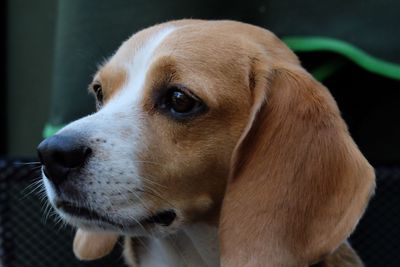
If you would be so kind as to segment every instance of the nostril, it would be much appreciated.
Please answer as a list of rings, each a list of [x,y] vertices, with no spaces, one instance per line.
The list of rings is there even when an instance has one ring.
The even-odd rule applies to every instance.
[[[92,153],[92,149],[89,147],[84,147],[83,150],[84,156],[86,160]]]
[[[51,180],[58,183],[66,179],[71,169],[83,167],[85,163],[92,153],[92,149],[90,147],[82,145],[80,140],[71,136],[56,135],[42,141],[37,148],[38,156],[40,161],[44,167],[43,169],[46,176]]]
[[[64,167],[69,168],[73,168],[82,167],[87,159],[89,157],[92,152],[91,148],[90,148],[86,146],[80,146],[67,150],[57,151],[57,153],[55,153],[54,158],[55,162],[56,162]]]

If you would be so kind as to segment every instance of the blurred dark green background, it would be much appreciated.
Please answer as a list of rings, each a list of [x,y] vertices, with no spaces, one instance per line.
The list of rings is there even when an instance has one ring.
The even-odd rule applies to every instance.
[[[2,38],[7,47],[6,60],[6,87],[7,127],[1,126],[6,131],[7,149],[10,156],[30,156],[35,155],[36,145],[42,138],[42,131],[48,117],[50,93],[52,78],[53,50],[56,10],[56,0],[8,0],[7,5],[6,38]]]

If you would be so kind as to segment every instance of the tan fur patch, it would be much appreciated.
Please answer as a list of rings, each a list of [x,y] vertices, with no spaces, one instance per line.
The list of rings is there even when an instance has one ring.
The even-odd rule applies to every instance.
[[[101,68],[101,69],[97,75],[96,76],[95,80],[102,85],[104,99],[105,104],[109,98],[110,99],[115,93],[116,92],[122,88],[127,79],[127,74],[125,70],[121,67],[117,66],[113,66],[112,64],[108,64]]]
[[[120,69],[152,34],[164,27],[175,26],[175,30],[169,34],[152,55],[151,65],[147,73],[140,102],[143,134],[142,139],[144,149],[140,153],[140,174],[146,187],[141,198],[153,212],[172,207],[179,212],[178,217],[185,223],[202,222],[218,224],[222,201],[221,234],[222,261],[225,266],[257,266],[268,262],[269,266],[305,266],[334,251],[352,231],[363,212],[374,186],[373,170],[351,139],[334,100],[326,89],[302,69],[296,56],[273,34],[263,29],[237,22],[185,20],[158,25],[140,32],[124,43],[116,54],[97,75],[105,85],[107,99],[112,98],[126,79],[126,74]],[[181,123],[157,109],[157,102],[169,86],[181,85],[201,99],[207,106],[207,112]]]

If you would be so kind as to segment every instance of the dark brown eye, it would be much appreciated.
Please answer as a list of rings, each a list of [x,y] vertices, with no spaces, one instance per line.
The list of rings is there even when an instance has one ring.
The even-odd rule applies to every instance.
[[[96,96],[96,98],[99,104],[102,104],[103,100],[103,95],[102,88],[100,84],[94,84],[93,86],[93,90]]]
[[[174,91],[171,93],[170,100],[170,107],[174,112],[181,113],[186,113],[191,111],[194,107],[196,103],[196,101],[192,98],[180,91]]]
[[[178,120],[182,120],[187,118],[192,117],[206,110],[206,107],[201,100],[186,89],[182,89],[178,87],[172,87],[168,89],[168,90],[165,96],[161,99],[161,103],[160,107],[163,112],[167,112],[173,118]]]

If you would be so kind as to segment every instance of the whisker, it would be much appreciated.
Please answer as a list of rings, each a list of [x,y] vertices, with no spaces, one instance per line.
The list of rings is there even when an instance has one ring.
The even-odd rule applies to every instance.
[[[136,238],[141,244],[144,248],[145,250],[150,251],[149,247],[147,246],[143,240],[139,237],[137,238]],[[132,219],[146,232],[151,235],[151,233],[149,233],[147,229],[145,229],[143,225],[136,219],[134,218],[129,218]],[[123,232],[127,232],[127,227],[123,225],[122,226],[122,230]]]
[[[162,166],[162,164],[156,162],[150,161],[136,161],[136,160],[132,162],[137,163],[146,163],[155,165]]]
[[[137,223],[139,227],[147,233],[152,236],[152,235],[140,222],[140,221],[133,217],[129,217],[128,219],[131,219]],[[139,241],[144,248],[149,251],[150,251],[148,247],[143,241],[144,240],[139,239]],[[123,232],[127,232],[128,230],[126,226],[122,223],[121,224],[122,230]],[[115,208],[114,207],[111,201],[111,208]],[[113,219],[109,217],[111,216],[106,215],[109,219]],[[127,199],[128,201],[130,200],[128,199]]]
[[[168,188],[168,187],[155,181],[148,179],[151,178],[155,179],[156,178],[148,175],[146,175],[150,178],[143,177],[139,177],[140,180],[141,178],[141,180],[152,184],[156,186],[158,186],[164,188]]]
[[[140,192],[149,194],[158,198],[170,205],[171,205],[172,208],[178,209],[177,207],[164,198],[160,195],[155,193],[155,192],[144,190],[146,189],[135,188],[135,190]]]
[[[55,224],[56,227],[57,225],[57,231],[60,231],[66,228],[67,224],[62,218],[55,213],[54,214],[53,212],[52,217],[56,217],[54,218]]]
[[[153,213],[150,209],[145,203],[134,190],[129,190],[127,191],[133,193],[138,200],[143,206],[146,211],[150,214],[154,214]],[[128,199],[127,199],[128,201],[130,200]]]
[[[45,192],[45,187],[44,190],[42,190],[37,194],[41,202],[41,203],[48,202],[46,190]]]
[[[52,211],[52,207],[49,202],[45,202],[44,206],[44,210],[42,218],[42,222],[45,224],[46,224],[48,219],[50,215],[53,210]]]
[[[39,178],[35,178],[36,181],[35,181],[30,184],[20,192],[24,195],[20,198],[20,200],[24,200],[25,199],[33,193],[38,191],[39,189],[39,192],[45,190],[41,179]]]
[[[167,236],[168,239],[170,239],[172,246],[175,248],[179,255],[185,265],[186,266],[190,266],[187,261],[185,257],[183,252],[182,251],[178,246],[176,243],[176,239],[172,238],[174,237],[170,235],[171,236]]]
[[[127,192],[133,193],[134,195],[142,205],[144,209],[148,212],[150,216],[155,214],[150,210],[150,209],[140,197],[135,190],[128,189]],[[131,219],[135,221],[142,230],[151,236],[153,236],[153,234],[144,227],[140,221],[133,217],[129,217],[129,219]],[[123,192],[120,191],[122,190],[118,190],[121,194],[122,193],[121,196],[124,197],[127,202],[129,202],[131,201],[126,194],[123,194]],[[140,241],[145,248],[148,249],[146,245],[144,244],[142,240],[140,240]],[[111,201],[111,206],[113,209],[113,205]]]
[[[15,162],[12,164],[17,165],[41,165],[41,162]]]
[[[27,186],[26,187],[26,188],[21,191],[23,192],[27,189],[31,188],[31,187],[35,185],[36,185],[42,181],[41,177],[35,177],[37,178],[33,178],[32,181],[34,181]]]
[[[143,190],[147,190],[152,193],[158,195],[160,198],[162,194],[162,192],[161,192],[155,188],[148,186],[143,184],[142,187]]]
[[[142,229],[148,234],[152,237],[154,237],[154,235],[144,227],[140,221],[135,218],[131,217],[129,218],[133,220],[139,225],[139,227]],[[150,251],[146,244],[142,241],[144,240],[142,240],[140,241],[143,246],[149,251]]]
[[[38,165],[40,166],[35,166],[30,169],[32,171],[36,171],[41,169],[42,167],[42,165]]]

